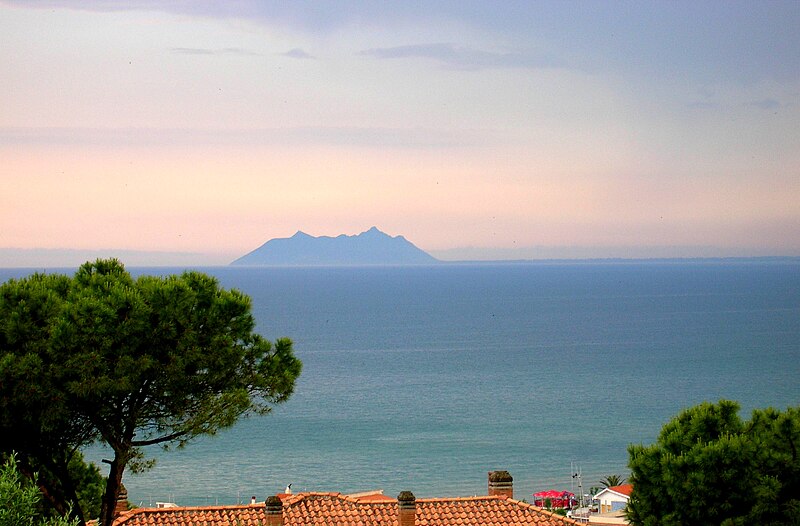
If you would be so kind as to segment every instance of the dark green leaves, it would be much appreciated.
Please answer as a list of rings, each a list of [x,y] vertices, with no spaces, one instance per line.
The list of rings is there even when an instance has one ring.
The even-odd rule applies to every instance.
[[[631,475],[634,491],[628,506],[628,518],[633,525],[781,524],[797,524],[798,494],[800,490],[800,466],[796,452],[796,445],[800,439],[800,408],[789,408],[784,412],[770,409],[754,411],[750,421],[742,421],[738,415],[738,403],[723,400],[716,404],[705,403],[686,410],[664,426],[656,444],[649,446],[635,445],[629,446]]]
[[[301,369],[289,339],[278,340],[275,345],[255,334],[250,299],[239,291],[222,289],[214,278],[196,271],[168,277],[144,276],[134,280],[118,260],[100,260],[82,265],[73,278],[40,274],[1,285],[0,295],[0,424],[7,429],[23,421],[50,454],[65,449],[68,453],[96,438],[108,443],[115,455],[109,478],[109,491],[116,492],[123,470],[131,459],[144,466],[140,447],[156,444],[182,446],[198,435],[211,434],[230,426],[247,413],[267,413],[272,405],[288,399]],[[3,450],[19,444],[2,443]],[[69,461],[69,453],[59,460]],[[113,504],[114,495],[105,504]]]

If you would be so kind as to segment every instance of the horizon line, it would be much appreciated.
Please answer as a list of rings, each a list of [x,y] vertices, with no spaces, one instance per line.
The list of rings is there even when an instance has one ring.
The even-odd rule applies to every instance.
[[[630,257],[609,256],[605,257],[555,257],[504,259],[472,259],[444,260],[436,258],[433,262],[426,263],[374,264],[331,264],[251,265],[234,265],[230,262],[224,263],[183,262],[176,261],[161,263],[140,261],[136,263],[127,263],[120,258],[115,256],[89,258],[79,263],[27,264],[9,265],[2,262],[2,252],[6,249],[0,249],[0,270],[49,270],[74,269],[85,263],[99,259],[115,258],[120,260],[126,268],[240,268],[248,269],[267,268],[367,268],[390,267],[425,267],[469,265],[486,266],[494,265],[557,264],[650,263],[755,262],[800,262],[800,255],[736,255],[714,256],[676,256]],[[138,252],[140,256],[150,254],[196,255],[196,253],[152,252]]]

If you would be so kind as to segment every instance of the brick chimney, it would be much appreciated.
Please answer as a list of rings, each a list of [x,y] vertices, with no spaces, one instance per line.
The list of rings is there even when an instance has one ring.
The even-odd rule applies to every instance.
[[[398,526],[415,526],[416,506],[416,499],[412,492],[408,491],[402,491],[398,496]]]
[[[280,498],[276,496],[270,496],[265,500],[266,516],[266,526],[283,526],[283,507]]]
[[[513,478],[508,471],[503,470],[501,471],[492,471],[488,473],[488,494],[492,496],[496,495],[501,496],[505,496],[509,498],[513,498]]]
[[[114,510],[114,517],[117,517],[123,513],[127,512],[129,510],[128,495],[127,491],[124,485],[120,481],[120,487]]]

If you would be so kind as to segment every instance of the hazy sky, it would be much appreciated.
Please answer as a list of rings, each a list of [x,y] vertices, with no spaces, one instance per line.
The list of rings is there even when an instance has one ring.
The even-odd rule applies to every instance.
[[[392,235],[402,234],[422,248],[446,258],[737,255],[800,255],[800,2],[620,2],[469,2],[269,2],[0,0],[0,249],[75,249],[79,251],[155,251],[149,262],[169,262],[188,253],[199,264],[226,263],[274,237],[288,237],[299,229],[313,235],[356,234],[374,225]],[[27,264],[25,257],[57,257],[53,251],[5,251],[4,265]]]

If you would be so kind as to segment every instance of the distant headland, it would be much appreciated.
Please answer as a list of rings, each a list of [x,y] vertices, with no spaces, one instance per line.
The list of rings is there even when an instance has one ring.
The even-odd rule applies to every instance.
[[[290,238],[277,238],[269,240],[258,248],[232,262],[231,265],[252,266],[346,266],[369,265],[423,265],[439,263],[437,259],[417,247],[402,236],[391,236],[373,227],[357,235],[340,235],[335,237],[325,236],[315,237],[299,231]]]

